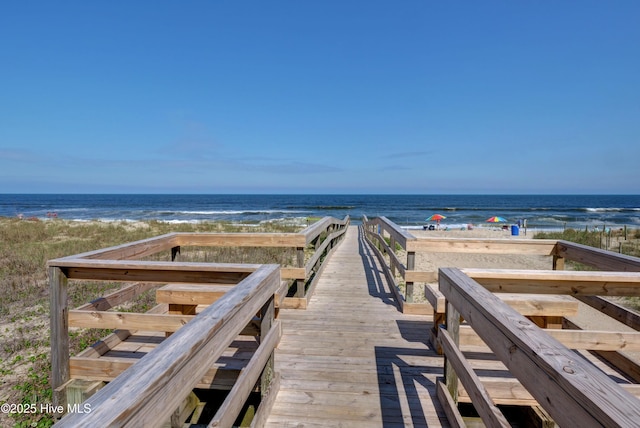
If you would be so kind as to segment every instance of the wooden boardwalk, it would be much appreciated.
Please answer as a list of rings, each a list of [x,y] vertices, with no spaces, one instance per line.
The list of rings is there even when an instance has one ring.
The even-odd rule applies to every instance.
[[[332,255],[320,278],[308,308],[304,310],[282,310],[279,316],[283,324],[283,335],[275,355],[276,370],[281,375],[281,386],[266,425],[270,427],[400,427],[449,426],[436,397],[435,388],[436,377],[442,376],[443,358],[435,353],[428,344],[431,317],[406,315],[400,312],[392,299],[393,295],[376,259],[355,226],[350,226],[345,239]]]

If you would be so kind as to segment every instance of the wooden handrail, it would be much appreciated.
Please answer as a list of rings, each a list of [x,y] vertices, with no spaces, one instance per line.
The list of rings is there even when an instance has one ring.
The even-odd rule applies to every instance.
[[[177,233],[173,240],[175,244],[181,246],[201,246],[224,247],[297,247],[305,245],[305,237],[303,233]]]
[[[640,418],[640,401],[622,388],[604,373],[580,357],[525,318],[459,269],[443,268],[439,270],[439,286],[448,303],[447,330],[457,342],[459,317],[464,318],[509,370],[560,426],[633,426]],[[451,376],[451,370],[447,368],[448,384],[453,387],[453,382],[457,383],[455,375]]]
[[[175,246],[174,240],[176,235],[175,232],[163,235],[141,240],[106,248],[82,253],[54,260],[53,263],[62,263],[68,259],[76,260],[77,259],[103,259],[110,260],[139,259],[171,248]]]
[[[511,270],[464,268],[463,272],[492,292],[507,293],[531,293],[582,296],[640,296],[640,274],[636,273],[620,272],[536,270]]]
[[[602,270],[624,272],[640,272],[640,258],[609,251],[567,241],[561,240],[556,243],[555,255],[566,259],[594,267]]]
[[[345,227],[350,223],[350,217],[347,215],[343,220],[339,220],[331,217],[325,217],[319,221],[309,226],[300,232],[301,235],[304,235],[305,239],[305,245],[311,243],[331,226],[334,225]]]
[[[381,230],[385,231],[403,248],[409,251],[408,246],[408,242],[414,242],[417,238],[404,230],[400,227],[391,221],[387,218],[383,216],[365,222],[366,226],[380,226]]]
[[[143,358],[85,402],[92,412],[69,414],[60,421],[59,426],[155,426],[167,419],[207,371],[211,364],[218,359],[243,328],[266,303],[273,300],[273,295],[281,283],[278,265],[264,265],[249,276],[149,353]]]

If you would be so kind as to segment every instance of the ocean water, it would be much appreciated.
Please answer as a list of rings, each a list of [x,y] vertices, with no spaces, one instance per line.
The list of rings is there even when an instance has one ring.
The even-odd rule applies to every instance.
[[[489,225],[485,220],[492,216],[502,216],[510,225],[526,218],[528,229],[557,230],[564,228],[623,227],[640,228],[640,195],[203,195],[63,194],[1,194],[0,199],[0,217],[13,217],[49,219],[120,221],[154,220],[168,222],[194,222],[222,220],[237,223],[256,223],[268,221],[285,221],[305,224],[308,217],[332,216],[340,219],[349,215],[354,223],[359,224],[364,214],[370,218],[384,216],[399,225],[409,229],[422,228],[429,216],[436,213],[446,216],[440,227],[460,228],[470,223],[476,225]]]

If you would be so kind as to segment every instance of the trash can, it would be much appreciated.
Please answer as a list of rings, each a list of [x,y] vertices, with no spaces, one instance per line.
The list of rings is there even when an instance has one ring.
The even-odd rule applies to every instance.
[[[514,236],[518,236],[519,234],[519,229],[518,225],[512,225],[511,228],[511,235]]]

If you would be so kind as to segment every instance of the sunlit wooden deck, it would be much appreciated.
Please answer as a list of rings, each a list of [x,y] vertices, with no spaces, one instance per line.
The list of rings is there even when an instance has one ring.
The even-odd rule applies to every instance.
[[[430,322],[425,321],[426,317],[401,314],[392,298],[393,294],[374,256],[355,226],[350,226],[346,238],[331,257],[321,276],[307,310],[281,310],[280,317],[283,327],[283,335],[275,355],[275,367],[281,378],[280,389],[267,422],[268,427],[360,427],[449,426],[435,394],[435,377],[442,376],[443,359],[428,345]]]

